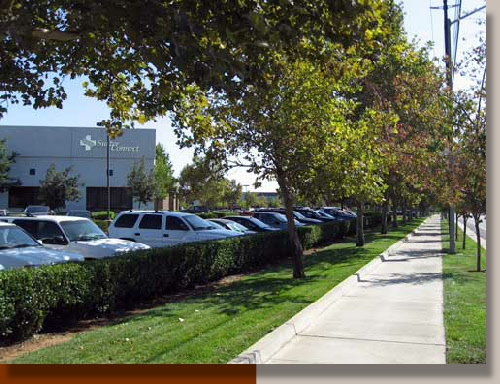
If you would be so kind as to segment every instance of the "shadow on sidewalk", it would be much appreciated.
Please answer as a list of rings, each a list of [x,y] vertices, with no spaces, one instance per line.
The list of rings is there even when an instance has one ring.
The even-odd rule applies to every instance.
[[[409,274],[391,273],[389,278],[360,279],[358,275],[358,281],[368,283],[370,287],[379,286],[386,286],[400,284],[408,284],[417,285],[429,282],[435,280],[439,280],[443,278],[443,273],[415,273]]]

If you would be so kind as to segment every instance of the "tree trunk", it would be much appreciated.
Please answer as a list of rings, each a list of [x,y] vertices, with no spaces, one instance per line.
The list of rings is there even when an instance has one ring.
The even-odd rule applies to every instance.
[[[481,272],[481,247],[479,223],[480,223],[480,216],[474,215],[475,226],[476,230],[477,252],[477,272]]]
[[[392,227],[397,229],[398,228],[397,211],[397,207],[395,206],[393,206],[393,214]]]
[[[382,223],[381,234],[387,234],[388,232],[388,224],[387,220],[388,210],[388,203],[386,202],[384,202],[382,206]]]
[[[363,216],[363,202],[361,201],[357,201],[357,209],[356,230],[356,246],[363,246],[365,243],[364,239],[363,224],[364,219]]]
[[[465,249],[466,247],[466,232],[467,224],[466,226],[467,219],[467,215],[463,215],[464,228],[463,231],[463,247],[461,248]]]
[[[458,223],[459,213],[456,213],[455,216],[455,240],[459,241],[458,240]]]
[[[407,209],[406,211],[406,207],[405,204],[402,208],[402,224],[405,225],[406,225],[407,220],[406,219]]]
[[[288,225],[289,242],[290,240],[293,274],[293,278],[304,278],[305,276],[303,262],[303,249],[296,230],[293,213],[293,200],[292,195],[284,177],[278,175],[278,183],[283,197]]]

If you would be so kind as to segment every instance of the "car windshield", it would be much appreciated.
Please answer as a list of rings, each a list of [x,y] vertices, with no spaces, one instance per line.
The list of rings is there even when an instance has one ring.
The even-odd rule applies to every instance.
[[[199,230],[214,229],[212,223],[199,217],[200,216],[192,215],[187,215],[183,217],[195,231]]]
[[[209,221],[212,227],[212,228],[217,229],[226,229],[223,225],[218,222],[210,220],[206,220]]]
[[[87,241],[108,238],[97,225],[93,222],[89,220],[79,220],[71,221],[62,221],[60,224],[70,241]]]
[[[278,219],[280,222],[285,223],[287,222],[287,219],[285,215],[280,213],[275,213],[275,215]]]
[[[91,213],[88,211],[70,211],[66,214],[69,216],[77,216],[82,217],[91,218]]]
[[[328,218],[333,218],[333,216],[323,211],[316,211],[320,216]]]
[[[296,218],[300,219],[304,219],[306,217],[300,213],[296,211],[293,212],[293,213]]]
[[[258,219],[257,219],[253,217],[247,217],[246,219],[250,221],[260,228],[268,228],[269,226]]]
[[[30,236],[22,230],[20,228],[12,226],[13,227],[6,227],[0,228],[0,249],[15,248],[34,246],[39,246],[41,245],[37,242]]]
[[[236,231],[240,232],[244,232],[248,231],[248,228],[238,223],[234,222],[229,222],[228,225],[230,228]]]
[[[27,212],[32,213],[48,212],[48,207],[42,206],[30,206],[32,207],[27,207],[26,210]]]

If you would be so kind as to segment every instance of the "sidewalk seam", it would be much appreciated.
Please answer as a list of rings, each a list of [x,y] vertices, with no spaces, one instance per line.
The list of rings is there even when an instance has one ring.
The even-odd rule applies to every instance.
[[[297,334],[297,336],[306,337],[318,338],[331,339],[352,340],[367,341],[373,342],[396,343],[401,344],[424,345],[446,346],[446,344],[440,343],[433,343],[431,342],[427,343],[423,342],[403,341],[394,340],[378,339],[374,339],[354,337],[326,336],[319,335],[303,334]]]

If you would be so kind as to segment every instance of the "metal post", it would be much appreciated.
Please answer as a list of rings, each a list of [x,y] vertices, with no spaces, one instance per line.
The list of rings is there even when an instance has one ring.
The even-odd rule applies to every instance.
[[[110,171],[109,166],[109,136],[107,132],[106,135],[107,139],[106,152],[106,158],[107,164],[106,171],[107,191],[107,220],[110,221],[110,183],[109,176]]]
[[[444,17],[445,39],[445,52],[446,58],[447,78],[447,82],[451,93],[453,89],[452,68],[451,41],[451,22],[448,16],[448,4],[447,0],[443,0],[444,2]],[[449,217],[450,247],[450,253],[453,254],[455,253],[455,227],[454,229],[455,211],[454,207],[451,203],[449,213]],[[450,173],[453,169],[453,124],[451,127],[450,150]]]

